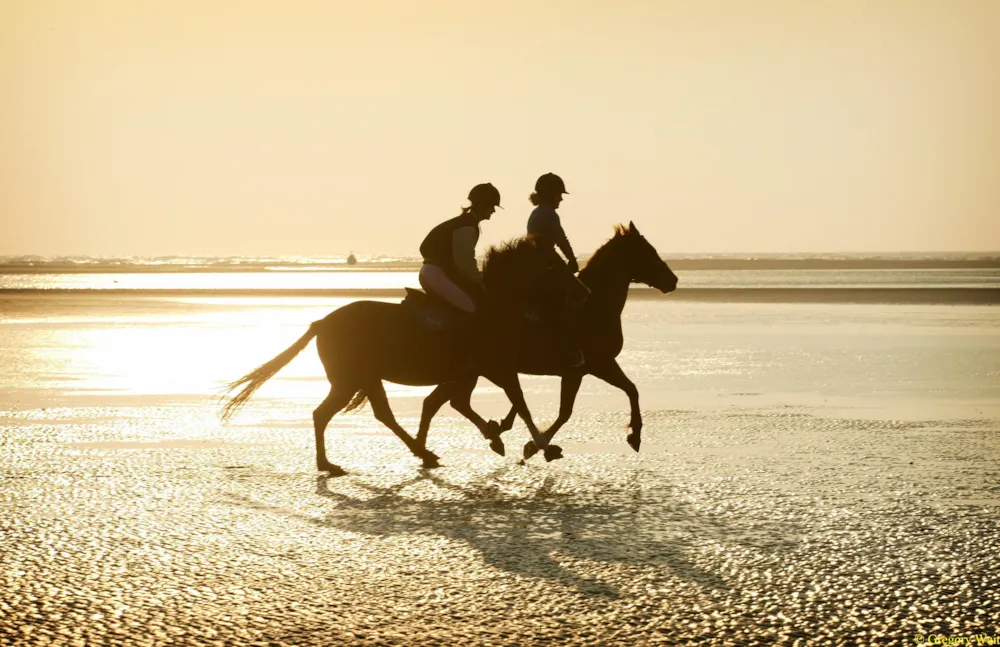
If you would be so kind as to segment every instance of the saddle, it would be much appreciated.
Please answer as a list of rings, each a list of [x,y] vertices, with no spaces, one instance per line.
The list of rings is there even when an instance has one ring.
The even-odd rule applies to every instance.
[[[443,332],[452,331],[467,327],[472,320],[472,316],[460,310],[446,301],[433,294],[417,289],[407,287],[405,290],[406,294],[402,302],[403,306],[409,309],[423,328],[431,332]]]

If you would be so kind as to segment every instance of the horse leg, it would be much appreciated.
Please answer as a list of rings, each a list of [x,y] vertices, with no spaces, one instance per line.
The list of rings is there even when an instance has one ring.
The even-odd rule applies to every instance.
[[[437,455],[422,447],[398,424],[391,409],[381,380],[376,380],[363,387],[371,405],[375,417],[398,436],[416,457],[422,459],[424,467],[430,468],[439,466]]]
[[[422,415],[417,437],[417,441],[422,447],[426,447],[426,436],[429,429],[430,421],[445,401],[450,401],[452,407],[472,422],[486,439],[490,441],[491,449],[502,456],[506,453],[503,443],[500,439],[499,423],[492,421],[487,421],[477,414],[471,407],[471,395],[479,378],[475,377],[468,380],[441,384],[424,399]]]
[[[575,372],[563,376],[561,383],[561,392],[559,413],[557,418],[545,433],[547,442],[551,441],[557,431],[568,421],[571,416],[576,397],[578,393],[583,377],[583,372]]]
[[[504,372],[485,375],[491,381],[504,390],[513,407],[525,423],[532,438],[524,447],[523,454],[525,459],[531,458],[539,449],[547,448],[547,443],[543,434],[538,430],[533,421],[523,396],[523,392],[516,372],[511,373]]]
[[[436,414],[443,405],[451,396],[451,392],[454,388],[454,383],[445,383],[438,386],[427,396],[423,402],[421,418],[416,438],[416,443],[421,447],[426,448],[426,441],[431,421]]]
[[[624,373],[616,360],[613,359],[607,363],[590,369],[591,374],[606,382],[623,390],[629,398],[631,410],[631,417],[629,425],[632,431],[627,437],[628,444],[638,453],[641,444],[642,418],[639,404],[638,391],[634,384]]]
[[[561,428],[570,417],[583,375],[582,373],[574,373],[563,377],[561,384],[561,394],[559,415],[543,436],[545,444],[541,448],[547,463],[563,457],[561,446],[549,444],[557,431]],[[526,458],[535,454],[539,448],[532,440],[525,445],[524,452]]]
[[[332,476],[339,476],[345,474],[343,469],[327,460],[325,446],[325,430],[332,417],[346,406],[354,395],[357,389],[334,385],[325,400],[314,410],[313,415],[316,449],[317,471],[326,471]]]
[[[505,447],[500,437],[501,429],[499,423],[492,421],[487,421],[471,408],[471,396],[474,390],[478,377],[456,383],[451,395],[450,402],[452,408],[459,412],[472,422],[479,430],[483,437],[489,441],[491,449],[500,456],[505,456]]]
[[[499,428],[500,434],[513,428],[513,425],[517,415],[516,407],[512,406],[509,412],[505,418],[499,423]]]

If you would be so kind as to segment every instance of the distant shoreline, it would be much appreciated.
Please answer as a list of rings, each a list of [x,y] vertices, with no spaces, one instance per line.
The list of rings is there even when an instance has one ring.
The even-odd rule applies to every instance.
[[[122,263],[0,263],[0,274],[116,274],[175,273],[228,273],[267,272],[282,273],[416,271],[420,268],[420,261],[360,262],[354,265],[330,262],[305,263],[256,261],[251,263],[202,263],[180,264]],[[723,270],[919,270],[942,269],[1000,269],[1000,256],[985,256],[972,258],[700,258],[664,259],[674,271]]]
[[[908,287],[894,288],[876,287],[851,287],[837,288],[699,288],[681,289],[665,295],[651,288],[631,288],[629,298],[635,300],[646,300],[745,303],[912,304],[971,305],[1000,305],[1000,288],[964,288]],[[57,299],[61,297],[98,298],[121,300],[129,298],[244,298],[249,297],[268,298],[285,297],[394,299],[404,297],[404,290],[395,288],[377,289],[115,289],[26,289],[0,289],[0,306],[4,300],[25,299]]]

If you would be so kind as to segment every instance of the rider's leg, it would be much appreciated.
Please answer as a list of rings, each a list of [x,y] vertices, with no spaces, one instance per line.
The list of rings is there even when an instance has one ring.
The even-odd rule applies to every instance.
[[[449,278],[442,268],[430,263],[424,263],[419,271],[418,280],[425,291],[435,294],[464,312],[471,314],[476,310],[475,304],[472,298]]]

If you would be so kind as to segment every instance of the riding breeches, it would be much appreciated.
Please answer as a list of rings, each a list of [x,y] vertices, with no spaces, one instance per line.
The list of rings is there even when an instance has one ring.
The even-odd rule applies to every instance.
[[[447,275],[443,269],[431,263],[424,263],[420,269],[418,277],[420,284],[425,290],[438,296],[463,311],[469,313],[475,313],[475,304],[472,298],[453,281]]]

